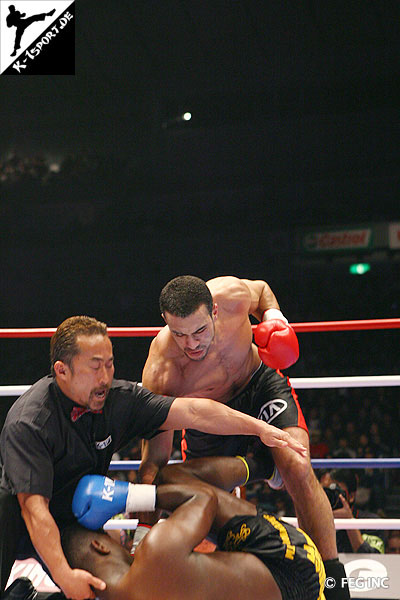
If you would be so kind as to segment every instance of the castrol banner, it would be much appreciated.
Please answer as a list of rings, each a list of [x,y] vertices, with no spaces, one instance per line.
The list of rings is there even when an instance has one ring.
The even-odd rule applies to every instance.
[[[303,249],[307,252],[323,252],[327,251],[356,250],[364,250],[370,248],[372,244],[372,228],[367,227],[365,228],[359,228],[340,230],[333,230],[309,232],[303,236]]]

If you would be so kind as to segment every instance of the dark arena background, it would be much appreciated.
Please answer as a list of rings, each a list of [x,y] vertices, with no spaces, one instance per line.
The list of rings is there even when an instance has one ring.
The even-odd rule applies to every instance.
[[[84,0],[75,2],[75,75],[0,76],[0,327],[54,327],[71,314],[90,314],[113,326],[161,326],[157,297],[164,284],[175,275],[192,274],[205,279],[227,274],[268,281],[290,322],[395,318],[400,317],[400,260],[399,49],[400,4],[393,0],[279,2],[240,0],[117,0]],[[298,391],[312,433],[314,445],[325,443],[324,456],[399,457],[399,387]],[[398,329],[299,334],[300,360],[286,372],[291,377],[399,374],[400,355]],[[47,373],[49,339],[0,340],[0,385],[30,384]],[[384,517],[400,517],[400,471],[394,469],[361,471],[360,506]],[[117,377],[139,380],[151,338],[114,338]],[[2,397],[1,422],[14,398]]]

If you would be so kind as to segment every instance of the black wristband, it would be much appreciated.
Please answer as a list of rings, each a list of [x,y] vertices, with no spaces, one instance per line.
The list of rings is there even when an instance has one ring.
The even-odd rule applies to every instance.
[[[350,600],[350,594],[346,574],[343,563],[340,562],[338,558],[324,561],[325,573],[326,573],[325,588],[325,596],[326,600]]]
[[[266,446],[259,440],[255,440],[252,448],[249,454],[245,457],[249,468],[249,482],[269,479],[273,474],[275,465],[270,448]]]

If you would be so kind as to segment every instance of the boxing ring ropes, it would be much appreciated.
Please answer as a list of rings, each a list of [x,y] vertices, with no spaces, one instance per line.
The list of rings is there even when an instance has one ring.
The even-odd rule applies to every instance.
[[[385,375],[379,376],[310,377],[306,378],[290,378],[291,383],[295,389],[322,389],[362,387],[377,387],[400,386],[400,375]],[[400,318],[385,319],[354,320],[338,321],[290,323],[296,333],[345,331],[357,330],[400,329]],[[375,469],[392,468],[400,468],[400,458],[355,459],[312,459],[311,463],[314,469],[323,468],[339,468],[358,469],[371,468]],[[352,529],[383,530],[400,529],[400,518],[386,519],[335,519],[335,529]],[[51,337],[57,328],[17,328],[0,329],[0,339],[21,338],[36,338]],[[109,337],[155,337],[162,327],[108,327]],[[29,389],[30,385],[8,385],[0,387],[0,396],[10,397],[19,396]],[[104,529],[134,529],[138,521],[134,519],[108,520]],[[112,461],[110,465],[110,471],[137,470],[141,461]],[[297,518],[284,516],[285,521],[297,526]],[[182,461],[169,461],[173,463]]]

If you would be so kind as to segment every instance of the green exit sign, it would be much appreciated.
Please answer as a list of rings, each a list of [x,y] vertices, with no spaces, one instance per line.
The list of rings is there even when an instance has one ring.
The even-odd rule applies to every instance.
[[[370,264],[366,263],[356,263],[351,265],[350,264],[349,270],[350,274],[361,275],[362,275],[370,271]]]

